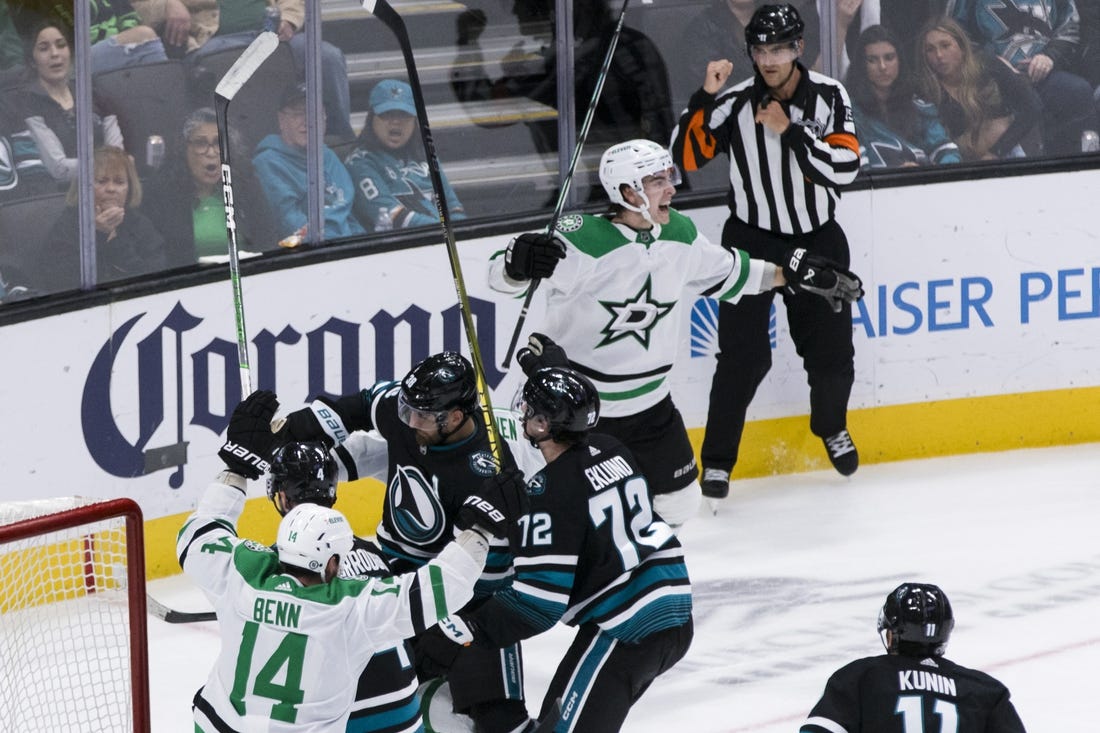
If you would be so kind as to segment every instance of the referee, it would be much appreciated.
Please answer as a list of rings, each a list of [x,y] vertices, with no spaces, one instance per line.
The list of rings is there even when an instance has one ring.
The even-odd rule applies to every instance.
[[[704,87],[694,93],[673,134],[672,155],[685,172],[697,170],[723,151],[730,157],[729,217],[722,231],[722,245],[743,249],[753,257],[784,265],[784,254],[796,245],[848,269],[850,257],[846,236],[834,217],[840,187],[854,181],[859,169],[859,150],[848,94],[839,82],[807,69],[798,61],[803,49],[803,20],[790,4],[758,7],[745,29],[748,50],[754,65],[754,75],[719,95],[733,68],[726,58],[708,63]],[[711,388],[707,423],[701,452],[704,496],[723,499],[729,492],[729,474],[735,464],[749,404],[771,365],[769,318],[774,291],[719,305],[719,351]],[[854,378],[851,309],[846,303],[837,313],[821,298],[783,292],[790,332],[807,374],[810,388],[810,430],[822,439],[833,467],[845,476],[858,468],[858,454],[846,427],[847,404]]]

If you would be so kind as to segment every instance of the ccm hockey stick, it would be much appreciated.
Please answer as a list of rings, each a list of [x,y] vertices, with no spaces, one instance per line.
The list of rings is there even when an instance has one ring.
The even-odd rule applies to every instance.
[[[252,393],[251,376],[241,283],[230,158],[230,147],[228,135],[228,107],[233,98],[264,62],[276,49],[279,43],[277,35],[269,30],[260,33],[249,45],[217,84],[215,91],[215,109],[219,140],[230,273],[233,295],[236,332],[242,395],[242,399]]]
[[[183,612],[169,608],[147,594],[147,609],[150,614],[168,623],[188,623],[210,621],[217,620],[215,611],[197,612]]]
[[[428,166],[437,210],[444,235],[460,311],[477,380],[479,400],[492,454],[499,468],[503,466],[502,442],[494,417],[482,359],[466,290],[438,160],[429,123],[423,94],[406,26],[403,20],[386,0],[362,0],[362,7],[383,22],[394,34],[401,48],[407,69],[417,115],[417,119]]]
[[[575,171],[592,122],[623,26],[629,0],[624,0],[588,106],[566,175],[564,179],[546,232],[552,234],[555,230],[568,194]],[[515,351],[535,292],[540,281],[533,278],[528,289],[502,364],[502,368],[507,368]]]

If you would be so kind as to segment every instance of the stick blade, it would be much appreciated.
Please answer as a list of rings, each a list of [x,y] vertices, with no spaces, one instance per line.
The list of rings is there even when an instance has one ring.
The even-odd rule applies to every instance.
[[[147,595],[147,610],[149,614],[166,622],[175,624],[213,621],[217,619],[215,611],[203,612],[183,612],[169,608],[152,597]]]
[[[273,32],[264,30],[253,40],[218,83],[215,89],[215,95],[229,102],[241,88],[270,55],[275,51],[279,44],[278,36]]]

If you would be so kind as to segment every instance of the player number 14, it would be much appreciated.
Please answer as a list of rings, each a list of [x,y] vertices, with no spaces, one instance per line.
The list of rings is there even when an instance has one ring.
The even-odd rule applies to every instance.
[[[940,717],[940,725],[938,729],[926,728],[924,723],[923,706],[923,697],[919,695],[904,695],[897,698],[896,714],[902,717],[904,733],[957,733],[958,727],[958,718],[955,704],[944,700],[936,699],[934,705],[934,713]]]

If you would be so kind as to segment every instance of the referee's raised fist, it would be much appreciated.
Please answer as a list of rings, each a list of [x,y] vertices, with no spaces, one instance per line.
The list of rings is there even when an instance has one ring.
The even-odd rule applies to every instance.
[[[723,87],[733,71],[733,63],[727,59],[720,59],[708,63],[703,88],[708,94],[716,94]]]

